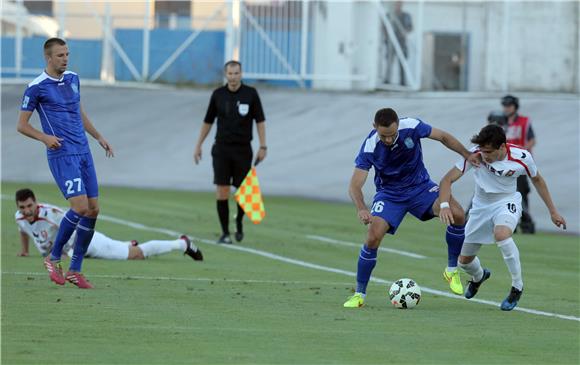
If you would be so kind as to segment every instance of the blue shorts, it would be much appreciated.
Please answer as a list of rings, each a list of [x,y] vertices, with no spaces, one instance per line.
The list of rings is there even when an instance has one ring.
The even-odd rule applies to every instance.
[[[417,194],[402,202],[394,202],[388,198],[386,193],[378,192],[375,196],[371,211],[371,215],[380,217],[388,223],[390,227],[387,233],[394,234],[408,211],[411,214],[422,221],[426,221],[435,217],[432,210],[432,206],[439,194],[439,188],[437,184],[431,181],[425,184],[425,188]]]
[[[57,185],[66,199],[76,196],[85,195],[89,198],[94,198],[98,197],[98,186],[96,174],[91,153],[87,153],[76,155],[68,155],[47,160],[48,164]]]

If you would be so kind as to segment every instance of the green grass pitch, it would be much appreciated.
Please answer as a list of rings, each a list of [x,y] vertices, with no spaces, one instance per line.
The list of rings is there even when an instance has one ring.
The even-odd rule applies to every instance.
[[[43,268],[41,257],[32,245],[30,258],[16,257],[20,244],[14,218],[13,192],[23,184],[3,183],[1,250],[2,290],[2,364],[182,364],[186,363],[319,364],[435,363],[448,364],[579,364],[580,321],[520,312],[503,312],[496,306],[425,293],[418,308],[398,311],[388,303],[386,284],[369,284],[367,305],[359,310],[345,310],[341,305],[354,288],[354,278],[340,273],[333,273],[207,243],[199,243],[206,260],[200,263],[176,253],[140,261],[85,260],[84,272],[96,288],[84,291],[71,286],[59,287],[51,283]],[[256,227],[246,219],[246,238],[240,246],[330,268],[355,272],[358,249],[308,239],[306,235],[317,235],[350,242],[363,242],[365,232],[351,205],[292,198],[266,196],[267,218]],[[579,317],[579,237],[541,233],[533,236],[515,235],[521,254],[525,285],[520,307]],[[214,194],[173,191],[103,187],[100,194],[101,214],[215,241],[218,231]],[[374,277],[388,280],[411,276],[421,287],[449,291],[441,276],[447,260],[443,226],[436,219],[424,224],[411,217],[404,222],[395,237],[387,236],[382,246],[428,256],[423,260],[380,251]],[[508,292],[510,279],[498,249],[492,246],[483,248],[480,259],[494,274],[482,288],[477,298],[500,302]],[[127,240],[172,239],[170,235],[132,228],[122,224],[100,220],[96,229],[114,238]],[[26,184],[35,190],[40,201],[62,206],[67,204],[53,185]]]

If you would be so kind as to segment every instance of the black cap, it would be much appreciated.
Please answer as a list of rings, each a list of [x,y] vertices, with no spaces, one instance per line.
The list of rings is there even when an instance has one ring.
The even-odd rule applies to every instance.
[[[504,106],[514,105],[518,110],[519,106],[519,99],[516,97],[512,95],[505,95],[501,100],[501,104]]]

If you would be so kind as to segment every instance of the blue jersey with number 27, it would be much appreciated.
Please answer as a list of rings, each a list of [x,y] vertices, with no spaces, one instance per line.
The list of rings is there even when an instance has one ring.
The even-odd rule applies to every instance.
[[[377,131],[373,130],[363,143],[355,160],[356,168],[368,171],[372,168],[376,171],[374,180],[377,193],[380,193],[388,199],[395,202],[401,202],[406,201],[415,196],[430,186],[430,177],[423,163],[422,150],[420,139],[428,137],[431,133],[432,127],[419,119],[411,118],[401,118],[399,121],[398,136],[393,144],[389,146],[380,141]]]

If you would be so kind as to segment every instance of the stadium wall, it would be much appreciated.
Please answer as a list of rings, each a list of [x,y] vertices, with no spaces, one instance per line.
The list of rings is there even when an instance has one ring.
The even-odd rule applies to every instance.
[[[468,41],[465,58],[459,61],[467,63],[467,91],[506,91],[579,92],[580,76],[580,3],[543,1],[531,2],[424,2],[421,17],[418,2],[405,2],[403,10],[409,13],[413,20],[414,29],[407,37],[411,67],[420,59],[422,73],[428,72],[431,54],[424,47],[426,37],[439,33],[464,35]],[[375,89],[379,81],[377,63],[381,61],[383,43],[380,33],[379,11],[373,2],[326,2],[320,5],[314,20],[314,73],[349,74],[363,75],[367,78],[363,82],[347,81],[316,81],[313,88],[344,90],[354,89],[363,90]],[[430,90],[429,86],[424,80],[421,89]]]

